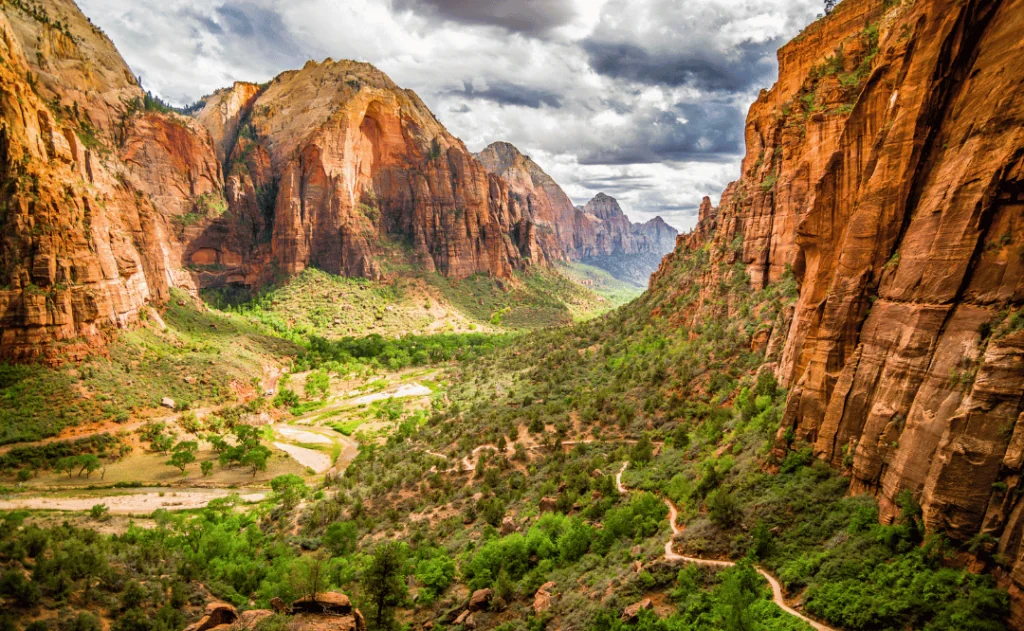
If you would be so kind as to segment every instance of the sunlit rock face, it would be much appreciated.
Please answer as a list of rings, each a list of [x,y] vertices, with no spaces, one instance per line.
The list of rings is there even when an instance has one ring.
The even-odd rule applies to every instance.
[[[781,78],[774,88],[761,94],[748,116],[742,179],[730,185],[716,209],[706,200],[697,230],[680,238],[680,248],[707,248],[713,261],[744,264],[756,289],[793,271],[801,289],[795,309],[770,335],[777,375],[791,391],[783,429],[812,444],[818,456],[851,472],[854,492],[877,494],[885,522],[898,515],[897,496],[907,489],[922,503],[927,527],[963,542],[983,532],[999,541],[990,546],[1012,565],[1011,590],[1018,625],[1022,617],[1020,589],[1024,582],[1021,542],[1024,530],[1019,488],[1024,440],[1024,333],[1008,318],[1024,301],[1024,105],[1019,96],[1024,76],[1024,52],[1019,45],[1024,1],[993,2],[847,0],[779,52]],[[717,270],[702,282],[717,282]]]

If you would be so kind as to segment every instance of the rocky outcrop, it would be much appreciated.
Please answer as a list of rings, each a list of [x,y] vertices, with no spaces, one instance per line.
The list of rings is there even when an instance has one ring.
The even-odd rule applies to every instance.
[[[348,596],[335,592],[318,593],[315,599],[303,598],[292,603],[291,607],[280,607],[276,614],[275,621],[280,621],[281,625],[289,631],[366,631],[367,627],[365,619],[360,610],[353,607]],[[275,611],[265,610],[249,610],[238,616],[234,608],[223,603],[212,603],[206,607],[206,615],[196,623],[188,627],[184,631],[207,631],[215,629],[219,631],[247,631],[257,628],[260,622],[275,615]]]
[[[501,176],[509,185],[510,193],[519,199],[519,203],[536,227],[540,256],[549,260],[568,260],[581,246],[590,224],[582,222],[574,205],[558,184],[529,157],[524,155],[512,144],[496,141],[476,156],[489,172]]]
[[[580,261],[606,270],[619,279],[640,286],[645,286],[660,264],[663,256],[674,249],[678,233],[658,216],[643,224],[631,223],[616,199],[600,192],[595,198],[579,209],[591,229],[593,237],[578,254]]]
[[[728,187],[717,210],[704,203],[699,228],[679,240],[682,249],[708,246],[713,265],[703,283],[717,282],[716,262],[744,264],[756,289],[792,274],[799,284],[799,301],[764,343],[779,378],[790,390],[783,430],[812,445],[818,456],[851,473],[853,492],[877,494],[885,521],[897,516],[897,496],[908,491],[921,503],[927,527],[963,543],[972,539],[991,541],[983,555],[1017,595],[1024,586],[1024,503],[1020,502],[1024,408],[1024,104],[1017,96],[1024,81],[1024,52],[1017,43],[1023,26],[1024,1],[848,0],[780,51],[780,80],[772,90],[763,92],[749,112],[743,178]],[[1014,597],[1014,618],[1024,622],[1024,599]]]
[[[622,280],[644,286],[660,263],[663,256],[674,249],[677,231],[657,217],[644,224],[632,224],[615,199],[601,192],[584,207],[574,207],[560,186],[531,159],[509,143],[497,142],[476,155],[489,171],[507,181],[512,195],[517,198],[536,227],[542,258],[551,261],[581,261],[605,269]]]
[[[219,160],[226,166],[227,161],[238,140],[238,133],[243,121],[251,110],[254,101],[261,91],[255,83],[237,82],[231,87],[220,90],[202,100],[202,106],[195,114],[196,119],[209,131]]]

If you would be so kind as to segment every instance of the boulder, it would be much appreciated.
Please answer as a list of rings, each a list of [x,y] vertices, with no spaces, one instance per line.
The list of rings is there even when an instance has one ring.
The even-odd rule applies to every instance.
[[[493,597],[493,590],[489,588],[486,588],[475,591],[470,598],[468,606],[469,611],[480,611],[486,609]]]
[[[341,615],[347,615],[353,613],[353,608],[350,600],[348,596],[344,594],[336,592],[323,592],[317,594],[315,599],[305,597],[297,600],[292,603],[292,612],[297,614],[302,613],[307,613]]]
[[[161,401],[161,405],[166,408],[173,409],[176,407],[176,401],[168,397],[164,397]]]
[[[551,512],[555,512],[557,505],[557,499],[552,497],[545,497],[540,500],[539,507],[541,513]]]
[[[236,608],[232,604],[221,602],[212,602],[207,604],[202,618],[194,624],[186,628],[186,631],[210,631],[215,628],[220,626],[234,624],[238,619],[238,613]]]
[[[548,582],[541,586],[536,593],[534,598],[533,607],[535,614],[539,615],[549,610],[552,603],[552,597],[551,590],[556,586],[556,582]]]
[[[515,521],[510,517],[506,517],[502,520],[500,532],[503,536],[511,534],[517,531],[517,527]]]
[[[626,622],[637,622],[641,611],[653,609],[653,601],[649,598],[645,598],[639,602],[625,608],[620,618],[621,621]]]
[[[282,599],[278,597],[271,598],[270,604],[273,610],[277,613],[287,613],[289,609],[288,605]]]

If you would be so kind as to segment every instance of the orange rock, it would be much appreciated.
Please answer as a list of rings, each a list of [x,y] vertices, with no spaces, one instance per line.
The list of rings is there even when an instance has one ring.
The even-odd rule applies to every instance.
[[[817,22],[781,50],[779,83],[759,96],[749,112],[742,178],[728,187],[716,209],[704,202],[698,228],[679,239],[682,249],[708,248],[711,270],[696,280],[698,304],[671,318],[689,327],[721,277],[718,264],[744,263],[756,290],[783,277],[791,267],[800,288],[795,309],[782,314],[766,340],[755,338],[754,348],[764,349],[789,397],[780,437],[789,427],[823,459],[841,467],[851,448],[852,492],[878,495],[884,521],[897,514],[896,497],[907,489],[921,502],[927,527],[965,543],[981,531],[999,538],[998,553],[1016,563],[1010,577],[1014,616],[1024,621],[1024,545],[1024,515],[1018,493],[1002,491],[999,482],[1012,489],[1022,469],[1024,373],[1024,333],[997,333],[1007,312],[1020,309],[1024,296],[1024,100],[1017,98],[1024,75],[1024,51],[1017,44],[1024,21],[1024,0],[969,5],[952,0],[927,0],[890,6],[882,0],[844,0],[830,16]],[[848,72],[874,52],[877,26],[877,52],[863,81],[851,91],[818,68],[843,45],[842,72]],[[670,254],[651,286],[662,291],[676,258]],[[813,98],[814,111],[804,111],[806,98]]]

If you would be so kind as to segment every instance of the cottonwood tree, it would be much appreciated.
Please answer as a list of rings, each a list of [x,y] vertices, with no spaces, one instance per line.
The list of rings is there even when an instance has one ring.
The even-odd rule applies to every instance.
[[[300,595],[308,598],[312,602],[317,602],[317,595],[325,591],[328,585],[329,577],[329,566],[332,557],[326,550],[322,550],[315,554],[304,557],[296,562],[292,567],[292,578],[293,586]]]
[[[198,451],[198,443],[195,441],[182,441],[175,446],[171,457],[167,464],[175,467],[179,469],[184,477],[187,473],[187,466],[196,461],[196,454]]]

